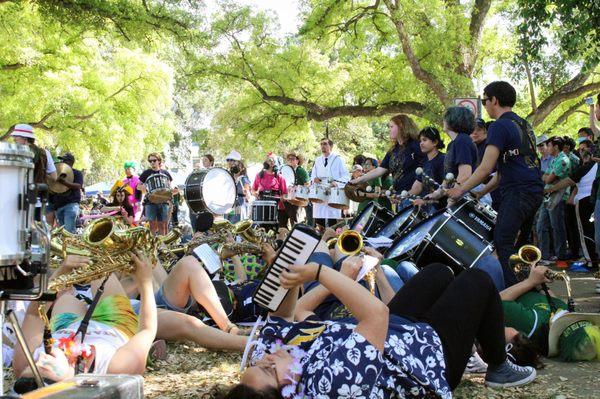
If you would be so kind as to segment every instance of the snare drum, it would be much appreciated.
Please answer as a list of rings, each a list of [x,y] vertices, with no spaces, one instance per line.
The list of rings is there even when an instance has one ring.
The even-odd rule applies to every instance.
[[[314,183],[309,188],[309,193],[308,197],[311,202],[316,203],[321,203],[326,204],[328,199],[328,193],[327,186],[320,184]]]
[[[258,200],[253,202],[252,207],[252,218],[253,222],[257,225],[278,225],[278,204],[276,201],[264,200]]]
[[[350,229],[357,231],[366,237],[373,237],[386,224],[394,217],[393,213],[375,202],[372,202],[366,206],[360,214],[354,218],[350,225]]]
[[[198,213],[207,210],[214,214],[221,215],[225,214],[234,206],[237,194],[235,181],[229,172],[222,168],[214,167],[216,168],[197,170],[191,173],[186,180],[184,191],[184,197],[188,206],[193,212]]]
[[[431,263],[439,262],[450,266],[456,275],[466,268],[472,268],[478,260],[492,253],[494,249],[490,243],[482,239],[452,216],[450,212],[442,211],[429,219],[417,224],[413,229],[397,239],[385,253],[385,257],[400,260],[410,259],[419,267],[424,267]]]
[[[297,206],[304,207],[308,205],[309,201],[309,187],[307,186],[296,186],[294,187],[295,195],[293,200],[291,200],[292,204],[296,205]]]
[[[156,173],[151,175],[146,179],[145,183],[147,191],[147,196],[150,202],[156,204],[160,204],[168,202],[172,197],[172,192],[170,186],[170,182],[169,177],[161,173]]]
[[[329,191],[328,205],[336,209],[349,209],[349,200],[346,195],[343,188],[337,187],[331,187]]]
[[[5,227],[0,230],[0,266],[19,265],[25,258],[29,248],[29,243],[26,238],[30,227],[33,223],[33,207],[26,202],[28,186],[33,180],[33,152],[26,146],[0,142],[0,179],[4,193],[0,205],[0,213]]]

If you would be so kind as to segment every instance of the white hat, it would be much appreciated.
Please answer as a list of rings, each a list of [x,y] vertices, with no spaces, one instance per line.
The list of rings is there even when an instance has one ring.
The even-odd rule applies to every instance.
[[[233,150],[226,156],[226,160],[228,160],[241,161],[242,159],[241,154],[235,150]]]
[[[35,139],[33,127],[27,124],[16,124],[11,134],[11,136],[16,137],[21,137],[26,138]]]
[[[581,321],[588,321],[595,325],[600,325],[600,314],[596,313],[591,313],[569,312],[563,311],[556,314],[550,322],[549,337],[549,357],[556,356],[559,354],[559,339],[566,328],[575,323]]]

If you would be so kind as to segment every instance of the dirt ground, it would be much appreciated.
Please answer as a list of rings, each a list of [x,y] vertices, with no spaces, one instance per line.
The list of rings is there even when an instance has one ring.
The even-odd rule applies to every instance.
[[[146,373],[144,391],[146,398],[219,398],[226,388],[237,381],[241,355],[234,354],[209,352],[192,344],[168,344],[168,359],[159,362]],[[535,382],[524,387],[501,390],[487,389],[483,384],[483,375],[464,376],[462,383],[455,392],[455,398],[482,398],[486,399],[503,398],[554,399],[581,398],[600,398],[600,362],[584,363],[562,363],[550,360],[545,360],[546,367],[539,371],[539,375]],[[580,274],[570,273],[577,309],[577,311],[600,312],[600,296],[595,293],[596,280],[589,274]],[[560,296],[564,297],[565,290],[562,282],[558,281],[551,284],[551,289]],[[10,381],[10,371],[7,376]]]

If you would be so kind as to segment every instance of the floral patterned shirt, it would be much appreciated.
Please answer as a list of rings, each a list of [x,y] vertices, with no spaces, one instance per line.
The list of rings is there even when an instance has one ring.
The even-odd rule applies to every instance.
[[[388,334],[382,354],[360,334],[354,331],[356,324],[308,320],[298,323],[291,323],[276,317],[269,317],[251,357],[252,364],[261,359],[275,342],[279,342],[300,347],[306,354],[301,361],[302,373],[300,385],[302,393],[293,398],[380,398],[431,397],[452,398],[451,390],[445,378],[445,363],[441,340],[432,327],[425,323],[413,323],[391,314]]]

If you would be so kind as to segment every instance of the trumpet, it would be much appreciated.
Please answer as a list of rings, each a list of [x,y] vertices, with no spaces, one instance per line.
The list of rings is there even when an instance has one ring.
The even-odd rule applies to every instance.
[[[541,251],[536,247],[532,245],[525,245],[518,249],[517,254],[510,255],[509,264],[514,271],[519,281],[522,281],[528,277],[531,267],[541,260]],[[546,270],[545,277],[552,281],[560,279],[564,282],[567,293],[567,303],[569,311],[575,311],[575,304],[572,295],[572,291],[570,282],[570,278],[565,271],[557,272],[550,270]],[[545,284],[543,284],[544,291],[546,289]]]
[[[337,238],[333,238],[327,241],[328,248],[332,249],[334,248],[342,254],[348,256],[353,256],[358,254],[363,251],[364,243],[362,236],[356,230],[344,230]],[[374,268],[365,274],[365,279],[369,285],[369,289],[372,294],[375,294],[376,284],[376,269]]]

